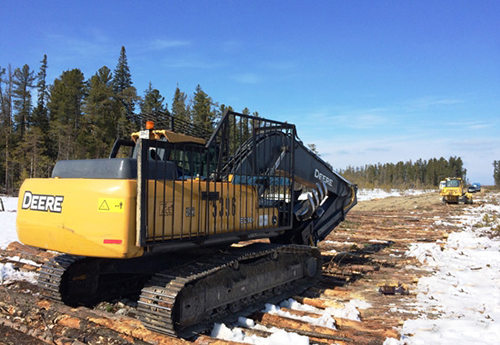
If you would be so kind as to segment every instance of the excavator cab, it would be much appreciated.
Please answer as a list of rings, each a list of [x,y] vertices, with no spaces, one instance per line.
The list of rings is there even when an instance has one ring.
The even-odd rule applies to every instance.
[[[187,146],[174,149],[170,147],[156,147],[150,146],[148,150],[148,160],[162,162],[176,162],[177,178],[183,179],[187,179],[195,177],[200,177],[200,173],[203,172],[202,177],[213,172],[215,165],[215,159],[217,156],[217,148],[211,149],[209,153],[209,160],[211,168],[204,169],[205,158],[203,154],[205,143],[194,137],[186,136],[172,135],[173,131],[167,137],[164,133],[171,132],[166,130],[152,131],[151,140],[157,140],[162,142],[179,143],[179,140]],[[127,158],[137,159],[139,148],[137,141],[141,132],[132,133],[133,140],[126,140],[120,139],[116,140],[109,158],[129,157]],[[146,133],[146,137],[150,137],[149,133]],[[188,145],[192,149],[187,149]],[[194,145],[197,149],[192,148]]]

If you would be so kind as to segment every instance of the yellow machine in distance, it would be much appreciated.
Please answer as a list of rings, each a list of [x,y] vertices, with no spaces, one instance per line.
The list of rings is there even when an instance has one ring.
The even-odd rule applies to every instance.
[[[460,202],[464,202],[464,204],[473,204],[473,197],[472,193],[467,192],[463,179],[456,177],[451,178],[446,178],[445,185],[441,188],[440,193],[441,198],[442,196],[442,201],[447,204],[457,204]]]

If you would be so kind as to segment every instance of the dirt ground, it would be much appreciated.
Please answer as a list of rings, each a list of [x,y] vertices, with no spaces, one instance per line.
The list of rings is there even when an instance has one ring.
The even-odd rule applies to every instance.
[[[418,210],[429,209],[442,204],[441,198],[437,192],[430,192],[425,194],[401,196],[393,196],[385,198],[375,199],[361,202],[356,205],[356,211],[378,211],[401,210]]]
[[[445,241],[448,233],[458,230],[454,225],[435,225],[437,218],[441,224],[453,224],[455,215],[461,214],[468,207],[477,207],[481,202],[470,205],[443,205],[437,192],[413,196],[392,197],[361,202],[348,214],[347,219],[328,236],[319,246],[323,256],[323,275],[320,284],[293,298],[300,302],[322,310],[328,307],[342,307],[353,299],[368,302],[371,307],[360,310],[360,321],[335,318],[336,330],[279,315],[258,312],[248,316],[257,324],[278,328],[308,336],[311,344],[382,344],[387,337],[399,338],[398,329],[406,319],[424,316],[416,313],[414,305],[416,300],[415,289],[420,277],[431,274],[421,268],[418,261],[405,255],[411,243]],[[165,336],[146,330],[135,318],[136,311],[134,301],[113,301],[91,308],[73,308],[41,298],[38,286],[23,282],[15,282],[0,286],[0,344],[168,344],[187,343],[187,341]],[[12,257],[19,256],[41,264],[54,255],[12,242],[7,250],[0,251],[0,262],[13,262],[20,270],[37,271],[39,266],[17,263]],[[200,344],[223,344],[230,343],[202,334],[194,342]],[[320,317],[317,313],[284,309],[294,315]],[[268,332],[245,329],[246,334],[255,334],[262,337],[270,336]],[[425,318],[439,317],[428,310]]]

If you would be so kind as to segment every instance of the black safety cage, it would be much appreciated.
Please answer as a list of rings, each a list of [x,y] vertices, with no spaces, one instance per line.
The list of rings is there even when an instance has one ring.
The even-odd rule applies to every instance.
[[[137,245],[148,248],[166,248],[172,245],[182,249],[180,242],[186,245],[228,243],[257,238],[271,237],[292,228],[294,203],[294,139],[296,134],[294,125],[233,112],[226,112],[205,145],[191,141],[181,142],[170,142],[163,138],[156,140],[138,138],[135,149],[137,160]],[[187,126],[189,136],[194,133],[191,126]],[[180,125],[176,132],[182,132]]]

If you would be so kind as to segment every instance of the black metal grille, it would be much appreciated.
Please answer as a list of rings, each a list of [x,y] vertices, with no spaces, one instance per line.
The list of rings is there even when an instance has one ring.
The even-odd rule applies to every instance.
[[[253,238],[268,237],[270,233],[290,229],[292,225],[294,174],[293,170],[295,126],[288,124],[237,113],[227,112],[205,145],[189,142],[177,143],[160,140],[139,139],[137,145],[138,177],[138,205],[137,214],[138,234],[137,243],[141,246],[167,245],[173,241],[197,241],[216,240],[222,242],[232,242]]]
[[[154,111],[156,112],[144,113],[138,114],[134,116],[134,120],[137,124],[138,128],[145,128],[146,122],[149,121],[154,121],[156,129],[168,129],[178,133],[189,135],[207,140],[211,137],[212,132],[208,131],[205,129],[196,126],[185,119],[179,117],[175,117],[168,113],[164,112]]]

